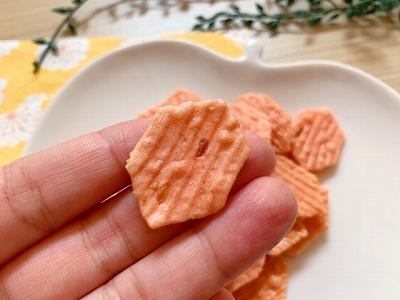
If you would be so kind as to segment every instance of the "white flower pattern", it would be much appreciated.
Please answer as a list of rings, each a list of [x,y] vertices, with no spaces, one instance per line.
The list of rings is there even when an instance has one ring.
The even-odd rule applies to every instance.
[[[2,91],[6,88],[7,84],[7,81],[5,79],[1,78],[0,79],[0,105],[1,105],[4,99],[4,97]]]
[[[18,41],[0,41],[0,57],[3,56],[10,54],[13,49],[17,48],[20,44],[20,42]]]
[[[233,29],[228,31],[227,31],[225,35],[226,37],[231,39],[232,40],[236,43],[240,45],[246,45],[246,44],[249,40],[254,38],[255,36],[254,32],[248,29]]]
[[[19,142],[27,140],[37,124],[43,111],[42,112],[41,104],[47,99],[47,95],[43,94],[35,94],[27,97],[23,103],[15,110],[7,113],[0,114],[0,147],[8,146],[12,147],[16,146]]]
[[[89,42],[88,38],[64,38],[66,39],[61,39],[57,42],[58,52],[56,53],[49,52],[44,61],[41,67],[42,69],[46,69],[54,71],[59,70],[68,70],[78,66],[82,60],[86,59],[89,48]],[[40,45],[36,53],[36,58],[39,58],[45,49],[45,45]]]

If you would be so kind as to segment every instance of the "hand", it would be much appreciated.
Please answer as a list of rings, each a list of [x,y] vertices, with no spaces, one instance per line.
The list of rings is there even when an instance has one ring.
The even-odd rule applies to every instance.
[[[246,135],[252,153],[243,167],[233,187],[226,205],[221,211],[206,218],[168,226],[155,230],[150,229],[141,216],[130,187],[130,178],[124,166],[130,152],[149,124],[149,120],[135,120],[116,125],[69,141],[20,159],[0,169],[0,299],[74,299],[83,297],[93,299],[233,299],[223,287],[268,251],[285,235],[292,225],[297,213],[295,198],[288,187],[277,179],[268,176],[274,168],[275,160],[272,148],[263,140],[253,135]]]

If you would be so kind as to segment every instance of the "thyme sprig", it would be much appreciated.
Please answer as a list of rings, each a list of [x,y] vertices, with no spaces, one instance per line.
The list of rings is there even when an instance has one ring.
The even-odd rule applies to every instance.
[[[64,28],[66,26],[72,34],[77,35],[77,30],[72,20],[73,16],[76,12],[84,3],[89,0],[72,0],[72,6],[68,7],[57,7],[53,9],[53,12],[66,16],[63,20],[57,27],[51,38],[48,40],[44,38],[37,38],[32,41],[37,44],[42,45],[46,45],[46,47],[38,59],[33,63],[34,67],[34,73],[38,72],[44,60],[50,51],[54,53],[58,53],[58,48],[56,44],[56,40],[60,33]]]
[[[308,9],[294,9],[294,4],[301,0],[275,0],[275,4],[281,9],[278,13],[269,14],[261,4],[255,3],[256,13],[243,12],[237,5],[231,5],[231,11],[219,12],[210,17],[197,16],[193,30],[214,30],[219,28],[224,29],[231,28],[235,26],[243,26],[260,29],[269,31],[275,34],[282,25],[295,21],[304,21],[307,25],[312,26],[325,22],[331,22],[343,16],[350,20],[362,18],[371,15],[387,15],[400,7],[400,0],[343,0],[339,1],[331,0],[306,0]],[[400,21],[400,11],[398,15]]]
[[[248,27],[264,31],[268,30],[272,33],[277,33],[279,28],[294,22],[306,24],[312,26],[325,22],[327,23],[332,22],[342,16],[346,17],[349,20],[360,19],[367,16],[374,15],[388,15],[398,10],[398,17],[400,21],[400,0],[273,0],[279,9],[279,12],[273,13],[268,13],[266,6],[255,3],[256,13],[243,12],[238,6],[232,5],[229,11],[218,12],[211,17],[197,16],[195,21],[197,22],[193,27],[194,31],[205,30],[227,29],[235,27]],[[75,35],[77,30],[72,18],[82,5],[89,0],[72,0],[72,6],[54,8],[53,12],[66,16],[57,27],[54,33],[50,39],[40,38],[33,40],[36,44],[42,45],[46,45],[46,47],[38,59],[33,63],[34,67],[34,74],[39,71],[44,60],[49,52],[57,53],[58,49],[56,43],[56,39],[66,26],[70,32]],[[297,8],[296,4],[306,3],[306,9]],[[127,1],[136,1],[134,0],[120,0],[121,3]]]

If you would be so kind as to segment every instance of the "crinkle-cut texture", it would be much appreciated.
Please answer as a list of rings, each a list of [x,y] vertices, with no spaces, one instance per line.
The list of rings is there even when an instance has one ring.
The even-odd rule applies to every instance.
[[[260,93],[249,93],[239,96],[233,103],[240,106],[245,105],[250,106],[257,110],[262,114],[268,118],[271,124],[271,144],[277,154],[286,154],[291,151],[293,134],[292,121],[292,117],[268,95]]]
[[[298,217],[310,217],[322,212],[325,210],[325,198],[321,190],[321,187],[316,176],[287,157],[282,155],[276,155],[276,166],[272,176],[280,179],[289,185],[296,197],[298,206]]]
[[[241,128],[244,132],[250,132],[255,134],[263,138],[269,142],[271,142],[272,126],[268,116],[266,114],[250,105],[245,102],[236,102],[228,104],[230,109],[240,122]]]
[[[262,271],[265,263],[265,256],[264,256],[260,259],[248,269],[243,273],[237,277],[226,286],[226,289],[232,293],[233,293],[237,290],[243,286],[256,279]]]
[[[299,219],[299,222],[302,222],[303,226],[307,229],[307,235],[298,241],[293,245],[285,251],[285,254],[291,256],[295,256],[299,254],[303,250],[317,237],[322,233],[326,231],[329,227],[329,212],[328,191],[325,187],[321,187],[322,192],[324,196],[324,201],[325,207],[324,211],[313,216],[308,218],[303,218]]]
[[[287,276],[287,265],[286,260],[282,257],[274,257],[267,255],[265,259],[265,263],[262,271],[256,279],[243,286],[232,294],[236,300],[282,300],[286,299]]]
[[[307,229],[304,225],[302,221],[302,219],[297,219],[293,226],[289,232],[268,254],[272,256],[276,256],[284,254],[285,252],[286,251],[301,240],[307,237],[308,233]]]
[[[204,100],[199,96],[199,95],[194,92],[187,89],[181,88],[179,88],[170,95],[163,101],[143,112],[138,115],[139,118],[153,117],[157,110],[162,107],[170,105],[174,105],[175,106],[189,101],[196,102]]]
[[[329,214],[328,191],[325,187],[320,186],[320,188],[323,204],[324,206],[323,211],[310,217],[303,217],[297,218],[295,223],[292,228],[289,232],[268,254],[273,256],[282,255],[292,256],[296,256],[309,245],[312,240],[313,240],[320,234],[327,230],[329,226]]]
[[[294,122],[294,133],[292,155],[295,160],[302,166],[308,170],[314,172],[320,171],[332,166],[336,165],[338,160],[345,137],[344,133],[341,129],[338,122],[330,110],[325,108],[313,109],[303,110],[299,112]]]
[[[239,172],[250,153],[245,137],[237,120],[230,111],[226,103],[221,100],[205,100],[198,102],[186,102],[178,106],[167,106],[159,109],[153,118],[151,124],[130,155],[126,167],[131,177],[133,192],[138,201],[141,213],[151,228],[158,228],[166,225],[204,217],[216,212],[224,206],[231,188]]]
[[[286,250],[283,254],[290,256],[297,256],[302,251],[318,236],[322,233],[326,231],[329,227],[328,214],[321,213],[309,218],[303,218],[301,221],[307,230],[308,234]]]

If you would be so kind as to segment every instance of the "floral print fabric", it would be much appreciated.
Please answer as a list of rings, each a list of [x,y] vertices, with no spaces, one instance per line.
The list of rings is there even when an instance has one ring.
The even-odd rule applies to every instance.
[[[120,46],[122,38],[89,38],[75,37],[61,39],[57,42],[58,50],[57,54],[50,53],[43,63],[39,73],[33,75],[33,61],[37,60],[44,50],[44,45],[37,45],[30,41],[0,41],[0,167],[20,157],[30,136],[40,119],[45,109],[59,89],[75,74],[89,63],[98,57]]]
[[[39,73],[33,75],[33,62],[38,59],[44,50],[44,46],[35,44],[31,41],[0,41],[0,166],[9,163],[21,156],[27,142],[46,108],[63,85],[90,62],[102,55],[114,49],[128,45],[133,41],[116,37],[98,38],[74,37],[72,38],[64,38],[57,41],[58,54],[49,53],[42,65]],[[242,56],[244,52],[244,45],[252,36],[242,30],[228,33],[189,33],[165,35],[161,38],[176,39],[182,39],[197,43],[221,53],[232,58],[237,58]]]

